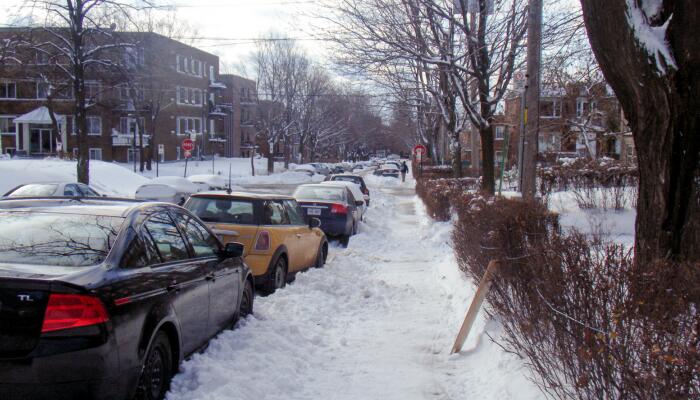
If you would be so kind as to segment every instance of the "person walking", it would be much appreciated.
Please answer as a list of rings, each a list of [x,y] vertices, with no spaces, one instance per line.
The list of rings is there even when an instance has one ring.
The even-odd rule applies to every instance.
[[[408,167],[405,160],[404,162],[403,160],[401,167],[401,174],[402,182],[405,182],[405,178],[408,171]]]

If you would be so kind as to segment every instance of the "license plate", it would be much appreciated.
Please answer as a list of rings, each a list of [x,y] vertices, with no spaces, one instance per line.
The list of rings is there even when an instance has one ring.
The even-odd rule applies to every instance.
[[[308,208],[307,210],[307,214],[309,215],[313,215],[317,216],[321,215],[322,211],[320,208]]]

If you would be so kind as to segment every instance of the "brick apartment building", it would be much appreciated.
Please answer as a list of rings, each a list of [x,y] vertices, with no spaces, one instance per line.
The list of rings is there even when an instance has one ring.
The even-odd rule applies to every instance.
[[[120,33],[121,38],[134,44],[106,57],[121,66],[119,70],[95,69],[87,72],[86,86],[88,95],[88,142],[90,158],[108,161],[130,162],[139,157],[139,137],[143,135],[144,154],[153,155],[161,161],[177,160],[185,157],[180,145],[187,136],[197,143],[193,156],[216,153],[229,156],[239,156],[240,152],[235,144],[241,142],[242,128],[240,121],[242,110],[239,88],[232,83],[252,91],[246,98],[255,99],[255,83],[235,76],[222,77],[233,84],[227,85],[219,74],[219,57],[155,33]],[[39,157],[54,155],[73,157],[77,154],[77,137],[73,130],[74,112],[72,88],[58,79],[46,79],[55,67],[45,54],[28,48],[20,51],[21,64],[7,64],[0,72],[0,131],[2,153]],[[48,110],[47,91],[49,86],[53,87],[52,107],[58,123],[59,133],[53,130]],[[20,29],[0,29],[0,37],[21,33]],[[233,119],[240,123],[232,124]]]
[[[589,148],[597,157],[604,156],[628,162],[636,162],[632,136],[622,113],[619,103],[610,90],[604,85],[596,85],[589,89],[584,88],[580,85],[570,85],[565,88],[543,90],[540,102],[540,131],[538,145],[539,156],[545,159],[557,153],[575,153],[579,156],[587,157]],[[494,145],[496,166],[500,167],[507,146],[506,169],[510,168],[517,163],[522,100],[520,92],[513,92],[505,100],[504,111],[494,117]],[[481,164],[481,146],[478,131],[472,129],[461,132],[462,156],[469,166]],[[583,129],[588,133],[588,146],[584,141]]]

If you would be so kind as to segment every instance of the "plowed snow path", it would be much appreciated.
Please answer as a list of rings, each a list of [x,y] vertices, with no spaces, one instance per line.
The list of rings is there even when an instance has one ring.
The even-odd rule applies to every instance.
[[[475,288],[458,273],[449,245],[450,224],[429,223],[410,185],[389,186],[373,189],[373,203],[358,234],[352,238],[348,249],[333,248],[326,268],[299,274],[293,284],[269,297],[256,299],[255,315],[242,322],[236,330],[223,332],[206,350],[185,362],[175,378],[168,398],[172,400],[215,399],[345,399],[349,400],[380,399],[534,399],[542,396],[525,377],[522,363],[485,338],[479,339],[485,329],[497,338],[499,326],[479,318],[462,354],[450,356],[449,350]],[[370,185],[396,181],[370,180]]]

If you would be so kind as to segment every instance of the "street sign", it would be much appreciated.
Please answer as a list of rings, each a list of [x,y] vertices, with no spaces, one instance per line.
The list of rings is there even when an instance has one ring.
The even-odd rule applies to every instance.
[[[187,160],[187,158],[191,158],[192,154],[191,151],[187,150],[184,151],[184,156]],[[183,147],[184,149],[184,146]]]
[[[188,138],[184,139],[181,146],[183,150],[187,153],[187,152],[191,152],[195,147],[194,141],[191,139]]]
[[[420,144],[417,145],[413,147],[413,154],[418,158],[422,158],[426,153],[427,155],[427,149],[424,145]]]
[[[523,91],[525,87],[526,83],[526,75],[525,71],[519,70],[520,71],[515,71],[513,75],[513,86],[514,90],[521,91]]]

